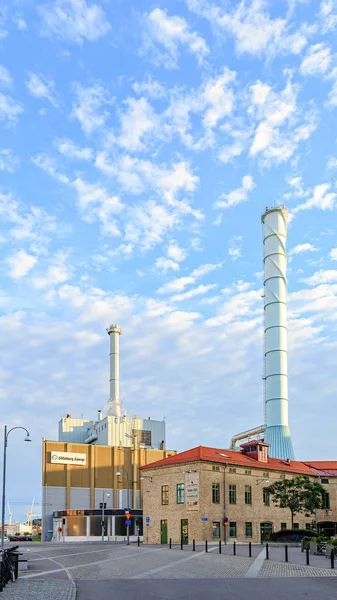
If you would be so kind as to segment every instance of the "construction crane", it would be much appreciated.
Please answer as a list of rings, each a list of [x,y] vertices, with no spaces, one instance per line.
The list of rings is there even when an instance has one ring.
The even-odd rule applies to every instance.
[[[35,500],[35,498],[33,498],[32,504],[30,509],[27,511],[26,515],[28,524],[31,526],[32,526],[32,520],[34,508]]]
[[[9,521],[8,524],[11,525],[12,525],[12,513],[9,502],[7,500],[7,505],[9,517]]]

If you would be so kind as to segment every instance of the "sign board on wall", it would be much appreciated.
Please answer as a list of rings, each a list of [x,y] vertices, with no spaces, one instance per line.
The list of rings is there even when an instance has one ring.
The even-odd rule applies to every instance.
[[[51,463],[62,464],[67,464],[82,465],[82,466],[86,465],[86,454],[75,453],[67,452],[51,451]]]
[[[199,510],[199,473],[186,473],[185,478],[185,490],[186,506],[187,510]]]

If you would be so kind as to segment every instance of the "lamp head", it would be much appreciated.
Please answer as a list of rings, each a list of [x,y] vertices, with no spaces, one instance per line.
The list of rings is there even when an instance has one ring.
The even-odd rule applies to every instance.
[[[26,442],[30,442],[32,441],[30,437],[29,432],[28,432],[24,440]]]
[[[116,473],[116,477],[117,475],[118,477],[121,475],[120,471],[117,471]]]

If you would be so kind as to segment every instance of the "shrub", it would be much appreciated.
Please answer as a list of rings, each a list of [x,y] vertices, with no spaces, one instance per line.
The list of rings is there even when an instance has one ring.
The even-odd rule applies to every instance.
[[[304,537],[308,537],[312,538],[317,532],[305,529],[299,530],[301,529],[290,529],[288,530],[283,530],[275,532],[271,535],[270,540],[276,542],[300,542]]]

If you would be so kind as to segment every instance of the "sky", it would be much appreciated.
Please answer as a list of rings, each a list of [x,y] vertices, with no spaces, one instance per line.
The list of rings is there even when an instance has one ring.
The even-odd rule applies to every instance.
[[[41,438],[57,439],[57,423],[64,414],[92,419],[107,402],[109,390],[109,341],[106,329],[112,322],[121,325],[121,396],[127,413],[167,421],[167,447],[180,451],[200,444],[226,448],[234,434],[263,423],[263,279],[261,215],[266,206],[283,203],[289,210],[289,421],[297,460],[336,459],[337,237],[337,0],[251,0],[243,1],[197,0],[13,0],[0,6],[0,377],[1,425],[28,427],[33,443],[24,444],[24,431],[14,430],[9,437],[7,495],[15,519],[22,518],[33,498],[41,499]]]

